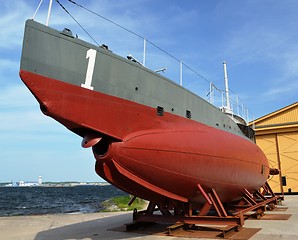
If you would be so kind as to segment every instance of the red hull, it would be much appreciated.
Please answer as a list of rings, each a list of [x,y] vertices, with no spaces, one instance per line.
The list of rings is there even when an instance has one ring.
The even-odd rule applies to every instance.
[[[176,200],[180,202],[195,202],[200,203],[204,200],[196,187],[199,183],[207,193],[211,188],[215,189],[222,202],[229,202],[242,197],[244,188],[255,193],[265,182],[269,174],[268,161],[260,149],[252,142],[244,138],[167,112],[162,116],[157,115],[156,109],[112,96],[89,90],[73,85],[21,70],[19,75],[38,100],[44,113],[54,118],[71,130],[84,137],[102,138],[93,148],[96,160],[96,171],[100,176],[114,185],[132,194],[152,201],[159,202],[169,199]]]

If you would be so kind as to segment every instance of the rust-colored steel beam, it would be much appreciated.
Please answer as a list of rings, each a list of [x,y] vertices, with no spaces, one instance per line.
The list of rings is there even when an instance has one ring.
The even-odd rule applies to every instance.
[[[241,213],[244,214],[248,212],[253,211],[266,206],[268,204],[273,203],[271,202],[276,202],[278,198],[278,196],[274,196],[276,197],[267,198],[269,199],[263,201],[263,202],[258,203],[255,205],[250,206],[233,214],[233,215],[237,216]]]
[[[263,200],[263,201],[267,199],[267,198],[258,191],[254,193],[256,196],[257,197],[262,200]]]
[[[205,198],[206,202],[200,210],[199,214],[200,216],[204,216],[207,215],[207,214],[210,210],[212,206],[212,203],[208,196],[208,195],[201,186],[199,183],[198,185],[197,185],[200,192],[204,198]]]
[[[226,212],[224,207],[218,195],[217,194],[217,193],[214,188],[210,189],[212,190],[212,193],[211,193],[213,197],[213,198],[215,201],[213,203],[214,206],[217,206],[218,210],[219,210],[220,214],[219,216],[223,216],[226,217],[229,215]]]
[[[251,194],[246,188],[244,191],[244,195],[246,196],[242,197],[251,205],[256,205],[257,203],[253,198],[253,194]]]
[[[220,217],[214,216],[185,216],[163,215],[150,215],[134,213],[134,221],[141,222],[154,222],[171,223],[175,223],[180,222],[186,224],[201,224],[222,225],[234,225],[241,226],[245,223],[243,217],[235,216]]]
[[[230,205],[228,209],[237,211],[233,214],[229,215],[215,189],[213,187],[210,192],[207,194],[200,184],[197,185],[199,191],[205,200],[200,209],[193,208],[193,204],[189,202],[182,205],[175,205],[175,207],[170,207],[160,203],[150,202],[146,211],[134,211],[133,218],[135,222],[156,222],[176,224],[198,224],[221,225],[244,226],[244,215],[248,212],[253,211],[257,216],[261,217],[264,213],[268,204],[276,204],[280,197],[275,195],[268,184],[264,184],[262,193],[258,191],[252,194],[246,189],[243,190],[243,197],[237,204],[232,206]],[[208,214],[211,209],[215,209],[217,216],[210,216]],[[199,214],[194,214],[192,210],[199,210]],[[155,211],[159,211],[163,214],[154,214]],[[271,196],[265,196],[268,192]]]

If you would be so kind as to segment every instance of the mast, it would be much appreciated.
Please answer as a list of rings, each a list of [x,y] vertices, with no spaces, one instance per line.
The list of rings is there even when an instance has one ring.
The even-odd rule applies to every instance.
[[[224,78],[225,84],[226,100],[226,104],[225,109],[227,113],[231,113],[232,112],[231,109],[229,95],[228,79],[227,73],[226,62],[226,61],[223,62],[224,72]]]
[[[49,5],[47,18],[46,22],[46,26],[50,25],[49,24],[50,15],[52,6],[52,0],[50,0]]]

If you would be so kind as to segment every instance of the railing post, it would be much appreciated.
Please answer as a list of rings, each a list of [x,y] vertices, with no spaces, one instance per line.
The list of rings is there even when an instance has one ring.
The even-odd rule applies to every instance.
[[[222,107],[224,107],[224,95],[223,91],[221,91],[222,103]]]
[[[180,86],[184,85],[183,84],[183,81],[182,77],[183,73],[182,72],[183,67],[183,63],[184,62],[180,61]]]
[[[213,106],[213,84],[214,83],[210,82],[210,88],[209,92],[210,90],[209,95],[209,101]]]
[[[145,66],[146,62],[146,38],[144,38],[143,49],[143,66]]]
[[[211,99],[212,101],[211,97],[212,85],[212,84],[210,81],[209,86],[209,104],[210,102],[212,105]]]
[[[236,95],[237,109],[237,115],[239,116],[240,115],[239,106],[239,99],[238,95]]]

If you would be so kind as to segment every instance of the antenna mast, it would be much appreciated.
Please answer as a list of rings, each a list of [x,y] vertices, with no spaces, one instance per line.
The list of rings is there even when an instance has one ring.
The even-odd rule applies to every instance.
[[[227,113],[232,113],[230,104],[229,93],[228,81],[227,70],[226,65],[226,61],[223,62],[224,70],[224,78],[225,84],[226,100],[226,105],[225,109]]]

